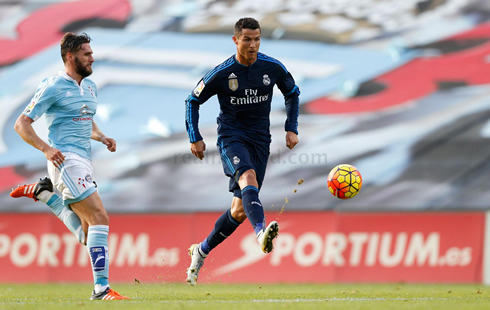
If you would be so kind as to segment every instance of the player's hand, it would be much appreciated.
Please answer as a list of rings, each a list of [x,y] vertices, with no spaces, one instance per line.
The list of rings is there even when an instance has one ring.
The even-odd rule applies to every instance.
[[[290,149],[292,149],[296,146],[295,145],[299,143],[299,141],[298,137],[294,132],[288,131],[287,130],[286,137],[286,146]]]
[[[52,162],[55,167],[59,167],[64,161],[65,160],[65,156],[62,153],[62,152],[57,149],[50,147],[43,153],[48,160]]]
[[[106,137],[102,137],[101,140],[102,143],[107,146],[107,149],[111,152],[115,152],[116,150],[116,141],[114,139]]]
[[[198,141],[193,143],[191,143],[191,151],[195,156],[201,160],[204,158],[204,152],[206,148],[206,145],[203,140]]]

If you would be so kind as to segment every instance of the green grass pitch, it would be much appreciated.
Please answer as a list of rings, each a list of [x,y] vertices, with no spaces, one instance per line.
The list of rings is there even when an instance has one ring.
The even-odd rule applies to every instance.
[[[421,285],[399,284],[386,285],[376,284],[265,284],[207,284],[191,287],[185,284],[113,284],[113,288],[122,294],[131,297],[131,301],[89,301],[91,284],[0,284],[0,309],[138,309],[253,309],[257,308],[284,309],[459,309],[490,309],[490,288],[482,285]]]

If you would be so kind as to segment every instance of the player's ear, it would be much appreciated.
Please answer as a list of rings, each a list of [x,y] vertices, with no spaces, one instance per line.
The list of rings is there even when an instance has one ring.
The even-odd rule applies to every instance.
[[[235,44],[237,45],[238,43],[238,38],[234,35],[232,38]]]
[[[67,61],[73,61],[74,55],[71,53],[67,53],[66,56]]]

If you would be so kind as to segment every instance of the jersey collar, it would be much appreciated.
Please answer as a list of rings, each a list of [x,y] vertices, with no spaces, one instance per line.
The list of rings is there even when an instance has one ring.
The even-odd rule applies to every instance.
[[[236,54],[234,54],[234,59],[236,63],[244,67],[250,67],[254,65],[257,61],[258,59],[258,55],[257,58],[250,66],[247,66],[241,63],[237,60]]]
[[[81,81],[79,86],[78,82],[71,77],[65,72],[63,71],[59,71],[58,74],[65,79],[75,84],[79,89],[81,95],[85,94],[82,86],[83,86],[84,79],[83,77]]]
[[[78,85],[77,81],[75,80],[71,77],[65,72],[63,71],[59,71],[58,74],[67,80],[71,81],[77,84]],[[83,77],[80,84],[83,83],[84,79]]]

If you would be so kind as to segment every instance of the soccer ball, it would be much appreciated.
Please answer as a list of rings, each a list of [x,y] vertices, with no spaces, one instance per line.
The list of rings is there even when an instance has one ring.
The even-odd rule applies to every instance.
[[[340,199],[348,199],[352,198],[358,194],[361,189],[362,185],[362,178],[360,172],[354,166],[347,164],[341,164],[332,169],[328,175],[327,184],[330,191],[334,196]]]

